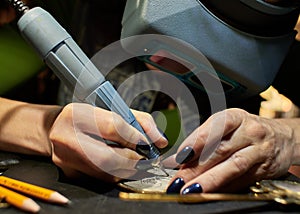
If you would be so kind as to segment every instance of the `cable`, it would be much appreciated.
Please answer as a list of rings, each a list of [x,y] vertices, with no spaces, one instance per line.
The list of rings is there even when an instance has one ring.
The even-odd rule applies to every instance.
[[[16,11],[22,15],[29,10],[29,8],[23,1],[19,0],[7,0],[13,7]]]

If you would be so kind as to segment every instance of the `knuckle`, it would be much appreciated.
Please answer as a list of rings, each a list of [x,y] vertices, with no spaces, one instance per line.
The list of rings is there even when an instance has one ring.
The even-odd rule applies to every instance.
[[[271,154],[266,157],[268,157],[265,161],[261,166],[263,173],[269,176],[275,176],[280,169],[283,164],[278,162],[276,152],[274,152],[276,149],[275,150],[273,149],[273,151],[269,153]]]
[[[113,117],[110,117],[109,121],[106,121],[106,127],[104,128],[104,132],[102,133],[102,137],[107,138],[117,138],[119,142],[120,143],[125,147],[129,147],[129,148],[133,147],[132,142],[133,144],[136,140],[137,136],[139,132],[138,132],[127,123],[121,116],[114,113],[112,113]]]
[[[133,143],[137,143],[135,141],[137,140],[135,140],[136,138],[136,134],[134,132],[130,132],[125,136],[122,137],[125,138],[125,147],[129,147],[129,148],[133,147]]]
[[[59,120],[70,122],[72,121],[74,122],[73,114],[74,112],[74,105],[72,104],[66,104],[68,105],[64,106],[62,110],[58,116]],[[61,116],[62,115],[64,116]]]
[[[109,137],[107,136],[112,136],[114,134],[115,130],[115,125],[112,123],[107,123],[106,127],[105,129],[101,129],[101,136],[105,138]]]
[[[250,119],[245,121],[246,125],[244,126],[248,128],[245,129],[245,136],[254,137],[257,139],[262,139],[266,137],[266,130],[264,126],[256,120]]]
[[[263,150],[266,154],[269,154],[267,155],[269,158],[273,158],[273,157],[278,155],[280,151],[279,150],[276,146],[275,141],[271,139],[268,140],[263,142],[262,146],[261,146]]]
[[[153,118],[151,114],[146,112],[144,112],[143,115],[144,120],[151,121],[153,121]]]
[[[277,171],[279,168],[280,167],[278,163],[271,161],[273,162],[269,162],[269,161],[267,162],[262,165],[262,169],[265,175],[266,174],[270,176],[274,176],[277,172]]]
[[[215,152],[216,155],[220,157],[226,157],[231,153],[231,149],[226,142],[222,141],[216,149]]]
[[[101,131],[100,135],[105,138],[107,138],[116,134],[117,127],[121,126],[118,124],[120,123],[118,119],[117,120],[115,116],[111,116],[111,117],[106,118],[104,122],[101,124],[99,124],[103,127],[99,127],[100,133]]]
[[[230,158],[235,168],[237,169],[238,173],[245,172],[249,169],[250,165],[250,164],[247,158],[239,154],[235,153],[236,154],[233,154],[231,158]]]
[[[147,113],[144,113],[142,119],[143,120],[139,122],[142,122],[144,124],[143,127],[144,131],[147,133],[152,131],[152,129],[153,131],[155,127],[155,123],[153,118],[151,114]]]
[[[66,112],[71,113],[73,109],[74,104],[70,103],[71,104],[68,104],[62,109]]]

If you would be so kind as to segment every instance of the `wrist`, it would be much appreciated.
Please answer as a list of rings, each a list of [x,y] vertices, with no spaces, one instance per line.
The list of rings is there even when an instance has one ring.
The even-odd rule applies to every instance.
[[[64,108],[60,106],[46,106],[46,108],[50,108],[45,111],[44,124],[45,124],[44,129],[44,136],[46,137],[47,145],[44,155],[50,157],[52,157],[53,151],[53,146],[50,137],[50,133],[54,123],[56,119],[62,110]]]
[[[52,106],[31,104],[27,103],[0,98],[0,119],[1,123],[0,140],[0,150],[19,153],[33,155],[39,155],[51,157],[52,153],[52,146],[49,137],[50,130],[54,122],[62,107],[58,106]]]
[[[290,146],[291,153],[289,158],[291,165],[300,165],[300,118],[278,118],[280,119],[275,119],[280,125],[280,129],[282,130],[281,134],[282,136],[286,136],[285,138],[287,141],[287,146]]]

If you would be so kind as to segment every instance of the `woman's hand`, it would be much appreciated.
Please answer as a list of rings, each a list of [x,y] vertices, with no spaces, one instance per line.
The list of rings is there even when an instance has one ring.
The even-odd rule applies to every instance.
[[[299,133],[300,121],[298,118],[292,119],[268,119],[257,116],[240,109],[229,109],[213,115],[202,125],[193,132],[183,143],[178,150],[176,158],[177,162],[183,163],[179,171],[172,180],[167,192],[184,194],[205,192],[228,191],[234,191],[248,186],[259,180],[273,178],[277,178],[287,173],[291,165],[300,165],[300,148]]]
[[[112,112],[100,108],[96,108],[86,104],[79,104],[73,103],[64,107],[54,123],[50,132],[50,139],[52,143],[52,158],[54,163],[58,166],[69,176],[76,176],[82,173],[107,181],[116,181],[122,178],[128,178],[136,173],[135,165],[142,157],[134,151],[137,143],[141,141],[146,141],[145,137],[133,127],[127,123],[118,115]],[[167,146],[167,141],[157,129],[154,121],[150,114],[136,111],[133,111],[137,119],[149,137],[155,142],[157,146],[161,148]],[[107,144],[109,141],[115,142],[118,144]]]

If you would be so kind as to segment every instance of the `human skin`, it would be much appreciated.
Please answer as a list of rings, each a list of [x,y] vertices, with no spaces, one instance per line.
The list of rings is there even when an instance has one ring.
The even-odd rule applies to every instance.
[[[296,22],[295,30],[298,32],[295,38],[296,40],[300,41],[300,33],[299,35],[300,29],[300,15],[298,18],[297,24]]]
[[[201,184],[202,191],[207,192],[222,190],[232,190],[241,188],[257,180],[265,178],[275,178],[286,173],[292,165],[298,165],[298,161],[299,141],[297,136],[299,119],[280,119],[270,120],[261,118],[256,115],[252,115],[239,109],[228,109],[211,117],[206,123],[201,126],[187,138],[179,149],[179,153],[186,146],[191,146],[194,150],[195,155],[190,162],[182,165],[178,173],[172,181],[176,180],[176,178],[182,178],[185,184],[181,189],[181,192],[192,184],[197,183]],[[35,154],[40,154],[52,156],[54,163],[63,168],[66,173],[74,175],[78,171],[98,177],[103,177],[99,169],[81,149],[79,144],[71,144],[72,148],[75,152],[75,157],[84,157],[83,165],[78,161],[67,165],[67,160],[72,157],[64,156],[69,150],[70,145],[65,141],[66,135],[61,130],[65,123],[69,124],[71,120],[58,119],[51,133],[48,146],[40,146],[37,144],[32,144],[33,147],[23,147],[24,143],[16,147],[21,152],[27,152]],[[213,124],[218,125],[218,120],[221,125],[225,130],[229,130],[223,138],[223,129],[217,129],[219,132],[214,131],[213,135],[219,136],[222,148],[224,144],[226,151],[214,150],[218,154],[205,163],[198,164],[198,158],[204,157],[200,155],[206,144],[213,144],[219,142],[212,140],[207,142],[201,138],[211,135],[209,127]],[[109,154],[116,154],[119,148],[108,147]],[[132,150],[120,149],[131,157]],[[62,115],[70,113],[67,106],[66,112],[62,111]],[[88,170],[84,168],[84,164],[91,166]],[[223,121],[218,118],[224,118],[226,114],[227,121]],[[268,0],[273,3],[279,2],[279,0]],[[248,123],[255,127],[249,130]],[[69,132],[74,137],[74,129]],[[238,136],[243,136],[240,143]],[[263,153],[261,148],[267,148]],[[284,160],[284,155],[290,159]],[[108,181],[112,178],[108,175]],[[62,124],[61,128],[55,129],[61,125]],[[76,141],[71,137],[71,141]],[[225,155],[218,155],[223,153],[224,151]],[[246,137],[249,134],[251,138]],[[142,158],[134,156],[133,158]],[[7,144],[7,148],[11,147]]]
[[[144,158],[135,151],[137,143],[141,141],[147,141],[143,135],[113,112],[91,106],[86,104],[72,103],[65,106],[47,105],[38,105],[11,100],[0,97],[0,150],[25,154],[43,156],[51,158],[54,164],[60,167],[68,177],[74,177],[80,176],[83,174],[87,175],[111,182],[134,175],[137,171],[135,167],[139,160]],[[139,122],[149,137],[160,148],[165,147],[168,143],[158,130],[152,116],[149,114],[132,110]],[[15,18],[15,11],[5,3],[1,2],[0,7],[0,26],[9,23]],[[106,145],[107,140],[117,143],[116,145]],[[30,1],[23,1],[27,3]]]
[[[138,171],[134,168],[138,160],[144,158],[134,151],[137,143],[141,140],[146,141],[145,136],[123,120],[120,116],[112,112],[86,104],[78,103],[73,103],[69,104],[64,107],[52,105],[38,105],[0,98],[0,150],[25,154],[49,157],[58,166],[64,171],[66,175],[73,178],[84,174],[110,182],[115,182],[122,178],[125,178],[133,175]],[[168,143],[158,130],[155,123],[150,114],[136,111],[133,111],[141,125],[147,134],[155,143],[160,148],[165,147]],[[118,143],[115,145],[106,145],[106,139]]]
[[[247,187],[257,181],[264,179],[275,179],[290,172],[300,178],[300,118],[291,118],[269,119],[263,118],[257,115],[250,114],[242,109],[233,108],[222,111],[213,115],[203,124],[194,131],[182,144],[178,150],[177,155],[182,161],[185,157],[190,160],[185,163],[181,164],[178,172],[170,182],[168,189],[168,193],[176,193],[187,194],[191,193],[224,191],[229,192],[236,191]],[[296,23],[295,30],[298,32],[295,39],[300,41],[300,17]],[[283,0],[264,0],[270,3],[278,3]],[[168,162],[174,161],[172,156]]]
[[[188,147],[193,148],[194,154],[187,162],[182,164],[179,171],[172,180],[170,190],[174,189],[173,182],[179,178],[181,179],[180,186],[180,193],[187,194],[193,192],[198,192],[235,191],[244,188],[258,180],[276,178],[286,174],[291,166],[300,164],[300,118],[282,119],[267,119],[247,112],[241,109],[231,108],[214,114],[191,134],[182,144],[178,150],[181,156],[185,153],[184,148]]]

